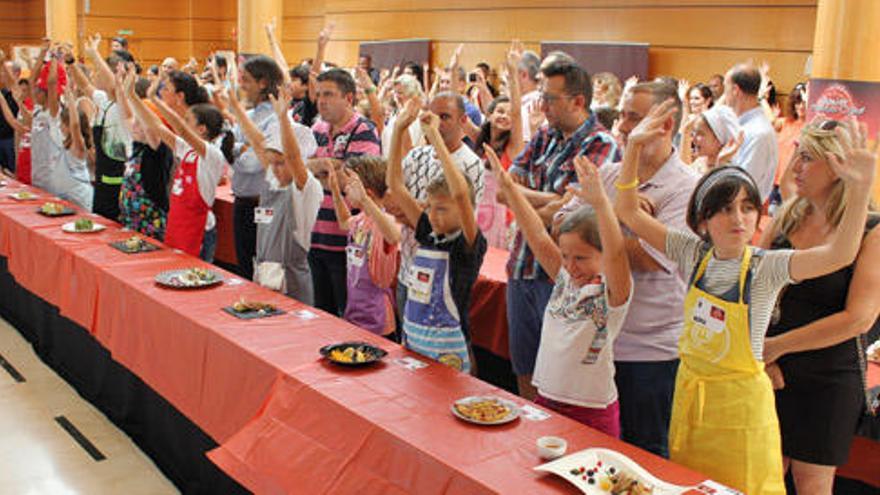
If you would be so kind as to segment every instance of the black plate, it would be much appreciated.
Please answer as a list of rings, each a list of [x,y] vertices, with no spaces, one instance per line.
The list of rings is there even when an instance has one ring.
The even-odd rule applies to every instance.
[[[328,345],[321,348],[319,352],[328,361],[337,365],[349,367],[360,367],[370,365],[379,361],[387,355],[386,351],[382,349],[365,342],[352,341]],[[365,350],[369,351],[373,356],[372,360],[359,363],[352,362],[352,363],[337,361],[331,358],[330,354],[333,350],[349,348],[350,347],[361,347]]]
[[[221,308],[227,313],[241,319],[248,320],[257,319],[279,315],[285,314],[285,312],[277,308],[270,312],[260,311],[238,312],[234,310],[232,306],[229,306]]]
[[[62,211],[58,213],[50,213],[44,212],[41,207],[37,209],[37,213],[49,217],[58,217],[74,215],[76,211],[68,207],[64,207]]]
[[[156,251],[161,248],[151,243],[146,241],[142,242],[141,247],[136,250],[130,250],[126,245],[126,241],[119,241],[108,244],[112,247],[127,254],[135,254]]]

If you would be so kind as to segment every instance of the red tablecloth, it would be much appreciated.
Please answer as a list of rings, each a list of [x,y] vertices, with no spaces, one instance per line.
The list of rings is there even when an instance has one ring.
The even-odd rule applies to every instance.
[[[394,359],[418,356],[352,325],[313,309],[311,318],[296,313],[306,308],[293,300],[224,273],[227,279],[220,287],[199,291],[174,291],[156,287],[152,277],[161,270],[207,265],[196,259],[169,249],[129,256],[106,245],[131,236],[114,225],[98,234],[67,234],[59,226],[72,218],[45,218],[34,211],[49,196],[33,188],[40,199],[17,203],[6,194],[22,188],[15,182],[0,191],[0,255],[8,259],[8,269],[19,284],[59,308],[61,314],[84,327],[122,363],[221,445],[210,456],[219,466],[250,489],[260,493],[552,493],[574,493],[564,481],[531,470],[539,463],[534,446],[537,437],[550,434],[567,438],[572,451],[593,446],[609,447],[631,456],[648,469],[674,483],[693,485],[704,477],[555,414],[542,422],[523,419],[504,427],[480,428],[457,421],[449,411],[450,403],[459,396],[491,393],[522,401],[490,385],[436,363],[415,371],[398,366]],[[370,341],[390,351],[386,361],[369,370],[352,370],[332,367],[319,360],[316,350],[327,343],[353,339]],[[220,310],[242,296],[274,303],[288,314],[255,321],[240,321]]]
[[[474,344],[504,359],[509,359],[508,332],[506,310],[506,289],[507,279],[505,267],[509,253],[502,249],[488,248],[480,274],[473,288],[470,312],[471,336]],[[230,265],[237,265],[234,241],[233,226],[233,196],[229,184],[218,187],[213,210],[216,216],[218,241],[214,260]]]

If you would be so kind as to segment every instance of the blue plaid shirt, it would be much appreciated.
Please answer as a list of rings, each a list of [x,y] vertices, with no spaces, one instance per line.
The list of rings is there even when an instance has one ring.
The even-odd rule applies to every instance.
[[[600,166],[620,160],[620,151],[616,141],[611,135],[596,119],[593,113],[566,141],[561,131],[545,127],[539,130],[524,150],[515,160],[509,172],[528,178],[529,189],[546,192],[552,192],[561,196],[565,193],[568,184],[578,182],[573,160],[578,156],[585,156],[596,165]],[[525,241],[522,233],[518,230],[507,266],[508,279],[524,279],[547,278]]]

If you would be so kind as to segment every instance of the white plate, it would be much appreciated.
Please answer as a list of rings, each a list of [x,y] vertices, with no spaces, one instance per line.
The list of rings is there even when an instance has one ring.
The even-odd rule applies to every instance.
[[[19,196],[23,193],[21,192],[16,192],[8,195],[13,199],[20,201],[24,201],[35,200],[39,198],[40,197],[32,193],[27,193],[30,194],[26,197]]]
[[[70,233],[93,233],[101,231],[107,227],[99,223],[93,222],[92,230],[85,231],[83,230],[76,230],[75,226],[75,222],[69,222],[62,225],[62,231]]]
[[[508,423],[517,419],[520,414],[519,406],[514,402],[494,396],[470,396],[455,401],[451,407],[452,413],[458,418],[464,421],[481,425],[499,425]],[[476,420],[468,417],[459,412],[455,406],[458,404],[466,404],[484,400],[494,400],[509,409],[510,413],[504,417],[495,421],[488,422]]]
[[[624,473],[645,485],[653,487],[652,495],[674,495],[686,493],[691,487],[684,487],[665,482],[655,477],[630,458],[620,453],[607,449],[593,448],[577,452],[536,467],[533,470],[556,474],[574,485],[584,493],[590,495],[605,495],[611,493],[608,485],[603,486],[603,479],[607,482],[609,469],[613,468],[616,473]],[[594,483],[590,485],[588,476],[585,481],[583,474],[574,475],[571,471],[583,467],[589,470],[596,468],[601,461],[601,467],[597,467],[598,473],[593,477]]]

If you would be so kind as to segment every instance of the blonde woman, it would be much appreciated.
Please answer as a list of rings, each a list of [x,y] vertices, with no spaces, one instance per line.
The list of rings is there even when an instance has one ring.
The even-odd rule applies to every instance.
[[[593,96],[591,105],[591,109],[595,110],[601,107],[617,108],[619,102],[621,98],[622,90],[621,82],[617,76],[609,72],[602,72],[592,76],[592,86]]]
[[[776,404],[780,425],[785,466],[791,470],[798,493],[831,494],[836,467],[846,463],[864,401],[857,340],[859,336],[876,326],[880,304],[880,229],[874,228],[880,217],[869,215],[860,251],[854,263],[832,273],[790,286],[781,296],[764,344],[765,363],[778,363],[782,377],[776,396]],[[837,121],[806,125],[800,135],[798,148],[790,165],[797,192],[784,206],[761,240],[762,247],[773,249],[805,249],[826,243],[834,237],[846,209],[845,194],[846,185],[828,164],[826,156],[843,155],[848,145],[835,130]]]

